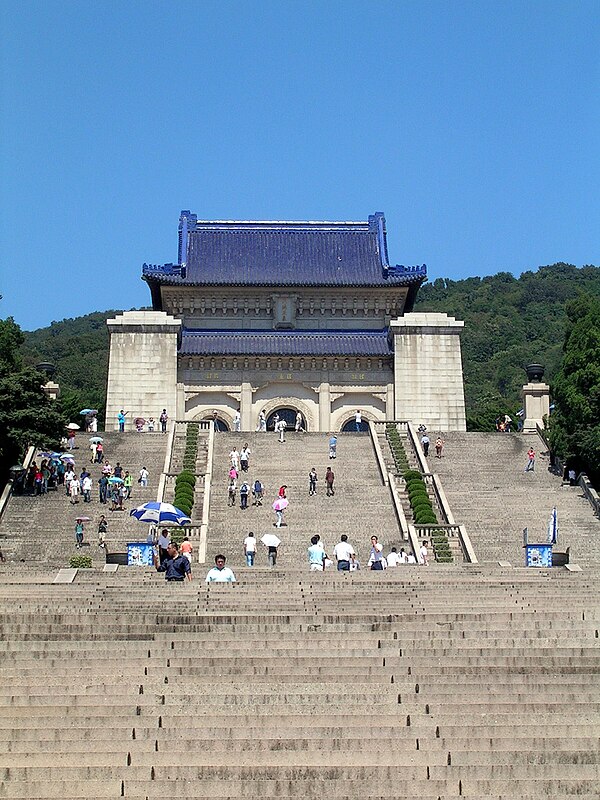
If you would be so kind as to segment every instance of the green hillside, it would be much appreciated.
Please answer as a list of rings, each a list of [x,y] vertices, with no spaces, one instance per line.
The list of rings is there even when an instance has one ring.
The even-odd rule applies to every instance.
[[[490,430],[499,413],[514,413],[521,405],[520,388],[525,381],[524,365],[531,362],[542,362],[546,367],[546,376],[551,382],[561,363],[566,321],[565,302],[583,293],[600,296],[600,268],[595,266],[579,268],[562,263],[539,268],[536,272],[525,272],[518,279],[506,272],[483,278],[474,277],[458,281],[439,279],[421,288],[414,311],[443,311],[465,322],[462,343],[468,422],[470,429]],[[108,337],[105,320],[120,312],[106,311],[53,323],[48,327],[25,333],[24,357],[27,363],[34,364],[43,360],[53,361],[59,369],[57,380],[61,385],[65,409],[73,416],[85,406],[104,408],[108,359]]]

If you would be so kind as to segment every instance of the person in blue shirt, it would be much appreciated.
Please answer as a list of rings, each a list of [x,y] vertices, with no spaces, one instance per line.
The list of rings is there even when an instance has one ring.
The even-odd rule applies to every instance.
[[[158,555],[154,554],[154,565],[158,572],[165,572],[165,580],[171,582],[183,582],[187,576],[188,581],[192,581],[191,565],[189,559],[184,556],[179,554],[179,549],[176,543],[170,542],[167,548],[167,557],[161,564],[159,560]]]
[[[117,419],[119,427],[119,432],[124,432],[125,428],[125,417],[128,412],[124,412],[122,408],[117,416]]]

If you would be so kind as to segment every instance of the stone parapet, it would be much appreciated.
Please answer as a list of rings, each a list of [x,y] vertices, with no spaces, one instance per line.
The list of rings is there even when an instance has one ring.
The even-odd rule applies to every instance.
[[[395,368],[395,418],[409,419],[418,424],[423,423],[432,431],[466,431],[466,424],[460,336],[464,323],[442,313],[409,313],[390,322],[390,333],[394,339]]]
[[[176,416],[177,382],[177,347],[182,323],[164,312],[150,311],[130,311],[107,321],[110,338],[110,355],[108,379],[106,413],[106,430],[117,430],[117,415],[121,409],[127,412],[127,428],[132,427],[134,417],[154,417],[158,426],[158,419],[163,407],[171,417]]]
[[[523,424],[523,433],[537,433],[537,428],[545,429],[544,417],[548,418],[550,411],[550,403],[549,398],[550,392],[550,388],[547,384],[539,382],[531,382],[524,385],[522,390],[525,418]]]

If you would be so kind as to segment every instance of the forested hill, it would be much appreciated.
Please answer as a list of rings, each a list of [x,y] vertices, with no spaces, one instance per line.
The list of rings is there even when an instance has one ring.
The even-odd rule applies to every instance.
[[[583,292],[600,297],[600,266],[587,266],[580,268],[560,263],[539,268],[536,272],[525,272],[518,278],[506,272],[483,278],[475,277],[457,281],[440,279],[421,287],[414,311],[443,311],[466,322],[461,338],[468,422],[470,429],[490,430],[494,419],[502,412],[513,413],[521,407],[520,390],[526,379],[524,365],[534,362],[544,364],[546,368],[545,380],[551,382],[560,365],[566,325],[565,303]]]
[[[523,368],[527,363],[542,362],[547,368],[546,377],[551,381],[560,364],[565,330],[565,302],[584,292],[600,297],[600,267],[590,266],[579,268],[562,263],[539,268],[536,272],[525,272],[518,279],[506,272],[483,278],[475,277],[457,281],[441,278],[421,288],[415,310],[445,312],[466,322],[462,337],[462,347],[468,420],[470,429],[490,429],[496,416],[507,411],[512,414],[521,407],[520,389],[526,378]],[[27,362],[52,361],[59,369],[56,379],[62,386],[65,410],[74,416],[84,407],[104,408],[108,359],[108,337],[105,320],[120,312],[106,311],[54,323],[49,327],[26,333],[24,354]]]

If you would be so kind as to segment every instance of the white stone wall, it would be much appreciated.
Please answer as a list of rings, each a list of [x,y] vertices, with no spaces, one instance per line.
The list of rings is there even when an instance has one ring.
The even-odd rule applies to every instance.
[[[431,432],[456,431],[466,431],[466,424],[460,336],[464,323],[442,313],[410,313],[390,322],[390,328],[394,338],[395,368],[395,418],[412,420],[416,424],[424,423]]]
[[[177,345],[181,322],[163,312],[149,311],[130,311],[107,321],[110,337],[110,354],[107,393],[106,418],[106,430],[118,430],[117,415],[121,409],[127,412],[126,430],[133,428],[133,419],[138,416],[146,418],[153,416],[157,423],[162,409],[166,408],[170,418],[176,417],[177,381]]]

